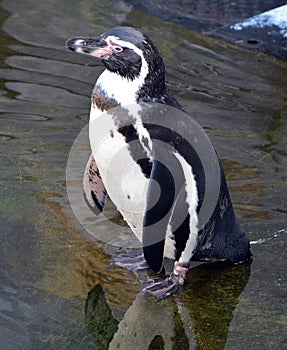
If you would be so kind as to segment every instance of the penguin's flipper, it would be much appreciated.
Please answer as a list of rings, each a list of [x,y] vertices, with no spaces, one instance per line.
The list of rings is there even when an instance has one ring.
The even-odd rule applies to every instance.
[[[146,209],[143,222],[143,229],[142,240],[144,256],[148,264],[154,271],[158,272],[162,269],[163,263],[163,257],[165,249],[165,240],[167,236],[171,234],[171,225],[170,223],[175,205],[176,205],[178,196],[185,184],[185,180],[184,173],[174,151],[169,148],[167,144],[159,144],[154,147],[152,168],[150,178],[147,194]]]
[[[103,211],[106,201],[107,196],[107,192],[104,185],[94,158],[92,154],[87,163],[84,175],[83,184],[83,192],[85,200],[90,209],[97,215],[98,215]]]

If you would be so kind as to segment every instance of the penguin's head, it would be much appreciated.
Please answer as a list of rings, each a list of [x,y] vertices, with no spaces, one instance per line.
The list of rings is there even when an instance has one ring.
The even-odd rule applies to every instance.
[[[132,81],[138,78],[142,78],[146,80],[153,80],[153,84],[159,85],[158,88],[163,88],[165,83],[165,70],[163,61],[157,49],[149,37],[145,35],[139,30],[129,27],[116,27],[109,30],[97,37],[77,37],[70,39],[66,42],[66,46],[73,51],[101,59],[103,63],[108,70]]]

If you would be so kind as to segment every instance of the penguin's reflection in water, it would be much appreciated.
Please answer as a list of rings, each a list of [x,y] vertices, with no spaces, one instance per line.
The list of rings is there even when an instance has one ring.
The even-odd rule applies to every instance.
[[[138,294],[130,307],[120,315],[107,301],[108,297],[100,285],[96,285],[89,293],[86,303],[86,323],[93,336],[97,349],[126,349],[148,350],[171,349],[214,349],[218,350],[224,349],[234,311],[239,301],[239,297],[248,282],[250,274],[250,264],[244,264],[236,266],[225,263],[202,264],[190,269],[188,277],[188,282],[184,290],[175,297],[159,302],[152,298]]]

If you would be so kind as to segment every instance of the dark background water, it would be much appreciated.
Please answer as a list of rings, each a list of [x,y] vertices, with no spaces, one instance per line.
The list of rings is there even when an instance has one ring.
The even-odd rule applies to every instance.
[[[237,48],[225,42],[192,31],[176,23],[168,22],[135,9],[126,3],[106,1],[63,1],[9,0],[0,2],[1,41],[0,62],[0,214],[1,231],[0,252],[1,259],[0,268],[1,293],[0,300],[0,349],[108,349],[212,349],[282,349],[286,349],[287,307],[286,225],[287,91],[286,82],[287,64],[271,57]],[[216,265],[195,267],[190,271],[187,284],[180,294],[161,303],[136,296],[142,287],[136,275],[118,268],[108,269],[107,265],[111,262],[110,248],[92,239],[78,223],[69,204],[66,188],[66,165],[73,142],[88,120],[91,89],[102,68],[99,62],[64,50],[65,39],[78,35],[97,35],[110,27],[123,24],[140,27],[150,35],[165,58],[168,84],[183,105],[207,132],[215,146],[224,166],[238,218],[252,241],[268,240],[264,243],[252,245],[255,262],[237,267]],[[268,241],[277,232],[277,237]]]
[[[239,22],[244,19],[248,18],[269,10],[286,4],[286,0],[254,0],[251,2],[247,0],[232,1],[222,0],[216,0],[212,1],[204,0],[197,1],[183,0],[170,0],[167,2],[163,0],[154,1],[150,0],[143,1],[137,0],[127,0],[127,3],[131,4],[137,9],[159,17],[185,26],[190,29],[205,33],[212,32],[217,29]]]

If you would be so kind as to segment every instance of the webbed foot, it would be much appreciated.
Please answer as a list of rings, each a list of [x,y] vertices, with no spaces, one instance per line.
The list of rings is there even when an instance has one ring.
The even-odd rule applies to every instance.
[[[112,256],[113,260],[113,263],[109,265],[110,267],[115,266],[120,267],[126,269],[130,271],[140,271],[149,268],[149,267],[142,253],[136,253],[132,254],[120,254],[114,255]]]
[[[176,262],[174,266],[174,270],[168,278],[164,279],[159,278],[151,279],[146,282],[147,286],[141,292],[146,295],[150,295],[156,297],[158,301],[162,300],[171,295],[177,292],[183,285],[185,281],[188,270],[189,269],[180,265]]]

